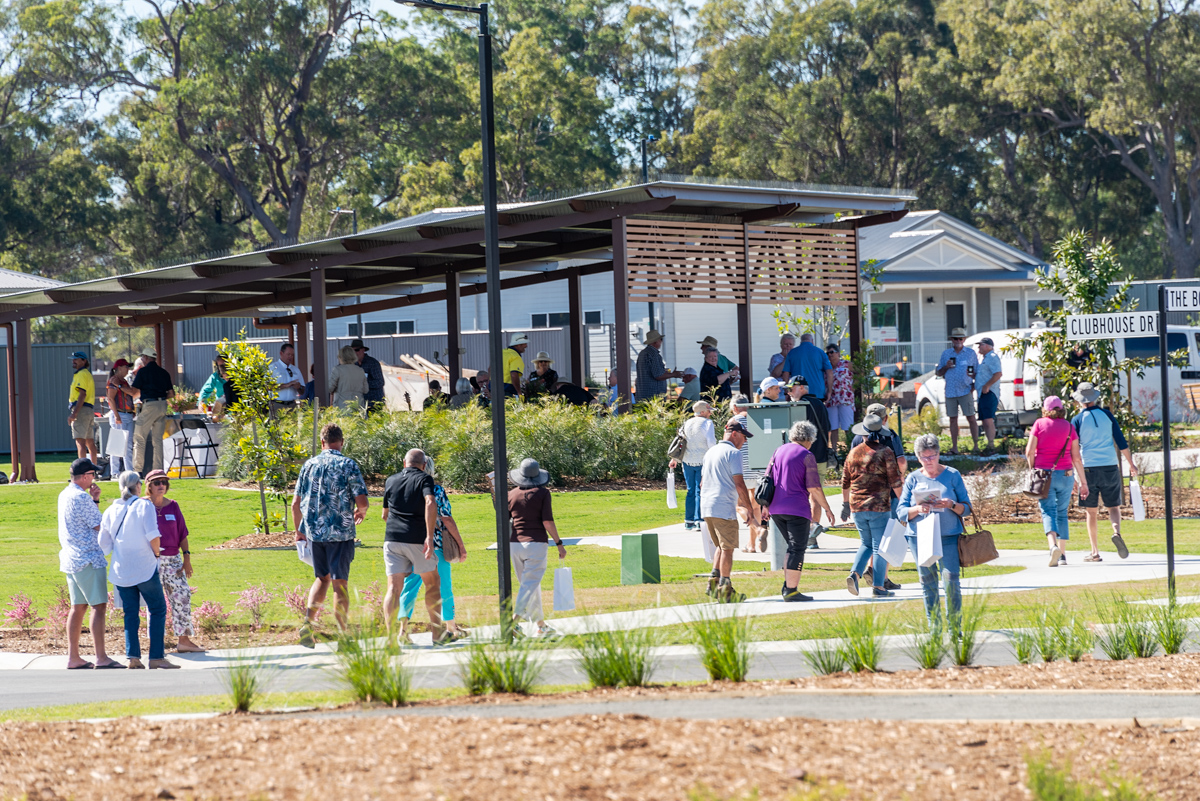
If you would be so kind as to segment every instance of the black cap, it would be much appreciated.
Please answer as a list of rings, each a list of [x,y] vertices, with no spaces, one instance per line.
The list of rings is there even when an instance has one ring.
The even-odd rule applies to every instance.
[[[77,477],[90,472],[99,472],[100,468],[96,465],[86,458],[78,458],[71,463],[71,476]]]
[[[808,383],[803,375],[795,375],[787,383],[787,387],[800,386],[808,387]]]
[[[750,439],[754,436],[740,421],[732,419],[726,423],[725,430],[728,433],[741,433]]]

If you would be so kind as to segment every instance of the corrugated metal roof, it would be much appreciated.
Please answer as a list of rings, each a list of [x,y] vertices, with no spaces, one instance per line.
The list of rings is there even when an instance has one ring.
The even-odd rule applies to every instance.
[[[0,268],[0,293],[9,293],[65,286],[65,282],[12,270]]]

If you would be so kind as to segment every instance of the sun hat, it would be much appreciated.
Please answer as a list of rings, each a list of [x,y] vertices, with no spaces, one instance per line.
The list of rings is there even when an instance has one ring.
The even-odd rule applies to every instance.
[[[852,433],[866,437],[882,430],[884,423],[883,419],[880,415],[874,414],[867,414],[864,418],[862,422],[856,425],[852,429]]]
[[[739,421],[735,419],[730,419],[725,426],[725,431],[728,433],[741,433],[751,439],[754,435]]]
[[[773,377],[769,376],[761,380],[759,388],[760,393],[764,393],[769,389],[775,387],[782,387],[784,383]]]
[[[99,472],[100,468],[96,465],[86,458],[78,458],[71,463],[71,475],[74,477],[80,476],[90,472]]]
[[[76,351],[71,354],[70,359],[79,359],[83,360],[88,361],[89,359],[88,355],[84,352],[80,351]]]
[[[714,337],[710,336],[706,336],[703,340],[697,341],[697,344],[702,344],[700,345],[705,346],[718,347],[718,340]]]
[[[545,485],[549,480],[549,475],[547,471],[540,468],[538,462],[532,458],[527,458],[521,462],[520,466],[509,473],[509,478],[521,488],[530,488]]]
[[[365,345],[362,339],[353,339],[349,346],[353,350],[359,350],[368,351],[371,349]]]
[[[663,335],[656,329],[649,329],[647,332],[643,340],[643,344],[650,345],[655,342],[663,339]]]
[[[1099,400],[1101,394],[1094,386],[1093,382],[1081,382],[1078,386],[1076,391],[1071,397],[1076,401],[1083,404],[1088,404],[1093,403]]]
[[[967,334],[966,329],[959,327],[953,329],[950,333],[950,339],[959,338],[967,338]]]
[[[1044,399],[1042,406],[1043,410],[1046,411],[1063,408],[1063,402],[1059,396],[1051,395]]]
[[[158,357],[156,350],[152,347],[148,347],[142,351],[140,355],[150,359],[157,359]]]
[[[529,343],[528,336],[523,333],[519,333],[512,336],[510,342],[510,347]]]
[[[541,362],[547,362],[553,364],[554,359],[551,359],[548,353],[544,351],[539,351],[536,355],[533,360],[534,363]]]

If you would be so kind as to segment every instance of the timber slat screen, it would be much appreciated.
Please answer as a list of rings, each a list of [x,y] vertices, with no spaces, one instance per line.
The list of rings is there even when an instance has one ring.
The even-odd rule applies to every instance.
[[[750,303],[844,306],[858,305],[858,273],[855,230],[694,223],[632,220],[627,221],[628,283],[630,301],[747,303],[747,289]],[[750,261],[749,288],[746,281],[745,259]]]

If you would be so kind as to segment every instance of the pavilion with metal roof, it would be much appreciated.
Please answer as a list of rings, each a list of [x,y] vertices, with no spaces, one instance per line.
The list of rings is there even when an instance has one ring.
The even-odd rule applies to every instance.
[[[560,280],[568,281],[573,383],[583,383],[583,321],[580,277],[612,272],[618,331],[628,331],[630,301],[737,303],[742,363],[749,363],[749,304],[859,305],[857,229],[899,219],[915,196],[908,192],[868,188],[716,180],[666,175],[652,182],[540,201],[500,206],[500,256],[503,290]],[[14,433],[14,473],[34,481],[33,400],[30,396],[30,320],[49,315],[116,316],[121,326],[154,327],[161,364],[173,373],[178,359],[173,322],[207,316],[254,316],[263,327],[287,328],[304,365],[314,343],[325,343],[327,319],[422,303],[445,302],[450,343],[448,355],[451,384],[460,374],[459,297],[485,292],[484,217],[482,206],[434,211],[343,236],[206,259],[72,284],[44,287],[0,295],[0,324],[9,331],[9,360],[17,381],[9,383]],[[621,396],[630,397],[629,353],[621,348],[616,365]],[[318,397],[327,398],[327,371],[319,369],[314,377]],[[357,299],[364,294],[385,297],[363,303]],[[426,284],[443,284],[441,291],[427,291]]]

